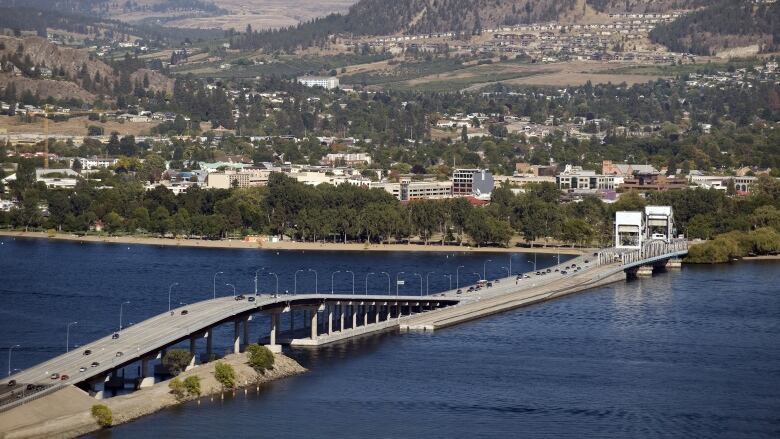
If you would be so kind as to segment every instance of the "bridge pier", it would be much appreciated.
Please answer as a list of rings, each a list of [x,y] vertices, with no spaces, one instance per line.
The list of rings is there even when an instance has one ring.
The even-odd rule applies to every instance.
[[[212,360],[213,350],[213,328],[211,328],[206,331],[205,336],[207,340],[206,343],[206,361],[209,362]]]
[[[361,303],[363,314],[363,326],[367,326],[368,324],[368,317],[369,309],[370,305],[369,305],[364,302]]]
[[[276,353],[281,353],[281,346],[276,343],[277,332],[277,328],[279,319],[279,313],[276,311],[271,311],[271,319],[269,335],[269,342],[266,346],[271,352]]]
[[[653,266],[651,265],[641,265],[637,270],[636,275],[639,277],[652,277],[653,271]]]
[[[314,340],[317,338],[318,334],[318,314],[317,310],[312,310],[311,313],[310,321],[311,335],[311,339]]]
[[[99,376],[94,379],[94,381],[90,382],[89,387],[90,392],[95,399],[101,400],[107,398],[106,390],[107,384],[111,377],[110,374],[104,374],[106,375]]]
[[[668,260],[665,266],[666,269],[679,269],[681,268],[682,260],[677,258],[673,258]]]
[[[150,362],[156,358],[151,356],[141,358],[140,377],[138,388],[141,389],[153,386],[155,382],[154,376],[150,366]]]
[[[352,317],[352,324],[351,328],[353,329],[357,327],[357,309],[354,303],[350,305]]]
[[[333,331],[333,313],[334,307],[332,306],[328,306],[327,309],[327,320],[328,326],[327,331],[328,335],[332,335]]]
[[[195,367],[196,363],[196,343],[197,339],[195,336],[191,336],[189,340],[189,350],[191,359],[188,365],[186,366],[185,371],[191,370]],[[161,356],[164,358],[165,353],[161,351]]]
[[[233,353],[236,354],[240,353],[240,325],[241,323],[239,319],[235,319],[233,323],[234,323],[234,327],[233,348]]]

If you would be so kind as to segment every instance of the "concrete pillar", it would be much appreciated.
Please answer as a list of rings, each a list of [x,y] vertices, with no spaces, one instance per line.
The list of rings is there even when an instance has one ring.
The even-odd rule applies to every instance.
[[[197,339],[195,336],[191,336],[189,342],[189,349],[190,355],[191,357],[190,362],[185,369],[185,371],[189,370],[195,367],[196,361],[196,343]],[[161,355],[164,357],[164,354]]]
[[[364,303],[362,306],[363,310],[363,326],[367,326],[368,325],[368,321],[369,305]]]
[[[269,344],[265,346],[270,350],[275,353],[281,353],[281,346],[276,344],[277,327],[279,318],[279,313],[274,310],[271,314],[271,319],[269,335]]]
[[[333,332],[333,306],[328,306],[326,311],[327,313],[327,332],[330,336]]]
[[[154,359],[154,357],[145,357],[141,359],[141,363],[140,378],[139,388],[145,388],[150,387],[154,385],[154,376],[150,366],[150,361]]]
[[[638,277],[652,277],[653,271],[653,266],[651,265],[643,265],[638,268],[637,273],[636,273]]]
[[[235,319],[234,322],[234,332],[233,353],[236,354],[240,353],[240,326],[241,322],[239,319]]]
[[[352,327],[353,329],[356,328],[357,324],[357,307],[356,307],[353,302],[353,305],[351,305],[352,317]]]
[[[244,349],[250,342],[250,324],[251,316],[247,316],[243,322],[243,343]]]
[[[93,394],[94,398],[99,400],[107,398],[106,389],[106,383],[110,380],[111,376],[108,374],[105,375],[96,377],[94,381],[90,383],[90,390]]]
[[[380,322],[381,304],[376,304],[374,305],[375,319],[375,323],[379,323]]]
[[[310,325],[311,331],[311,336],[312,340],[316,339],[318,335],[318,329],[317,318],[318,314],[316,310],[312,310],[311,313]]]
[[[674,258],[668,260],[665,266],[666,269],[680,269],[681,267],[681,263],[682,263],[681,259]]]
[[[207,340],[206,345],[206,360],[211,362],[211,358],[213,354],[213,329],[208,329],[205,336],[206,336]]]
[[[344,305],[343,303],[339,305],[339,311],[340,327],[340,331],[344,331],[345,327],[345,312]]]
[[[389,303],[385,305],[385,320],[390,320],[392,317],[392,313],[391,311],[392,307]]]

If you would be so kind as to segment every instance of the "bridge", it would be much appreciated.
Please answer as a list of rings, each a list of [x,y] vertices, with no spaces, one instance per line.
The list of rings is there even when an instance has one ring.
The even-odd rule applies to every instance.
[[[655,271],[679,266],[679,258],[688,253],[688,242],[683,239],[645,241],[640,248],[610,248],[583,255],[555,266],[532,272],[516,274],[478,286],[419,296],[378,295],[312,294],[265,294],[216,298],[180,307],[153,317],[11,376],[0,384],[0,411],[8,410],[32,400],[43,397],[67,386],[76,385],[99,399],[109,396],[109,389],[125,388],[126,380],[117,373],[126,366],[138,364],[140,373],[133,383],[135,389],[154,385],[155,375],[153,364],[170,348],[185,342],[189,344],[190,368],[217,358],[213,348],[214,330],[224,324],[232,329],[232,353],[239,353],[250,341],[250,323],[261,314],[266,314],[268,322],[267,333],[257,338],[275,352],[281,352],[281,345],[316,347],[376,332],[392,330],[429,331],[593,288],[630,277],[651,275]],[[280,317],[286,314],[287,328],[282,328]]]

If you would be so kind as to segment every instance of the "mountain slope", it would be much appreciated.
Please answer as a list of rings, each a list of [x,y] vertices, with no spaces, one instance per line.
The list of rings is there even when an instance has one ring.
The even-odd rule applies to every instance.
[[[682,17],[671,23],[659,26],[652,31],[650,36],[653,41],[665,45],[674,51],[687,52],[703,55],[712,55],[725,50],[756,45],[759,51],[770,52],[780,49],[780,3],[766,4],[756,4],[747,0],[721,0],[711,6]]]

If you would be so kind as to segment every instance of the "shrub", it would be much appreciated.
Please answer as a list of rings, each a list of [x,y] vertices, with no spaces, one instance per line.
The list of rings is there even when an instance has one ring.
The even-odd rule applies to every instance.
[[[220,361],[215,364],[215,377],[217,381],[222,385],[223,390],[228,389],[234,389],[236,382],[236,374],[234,368],[229,364]]]
[[[267,370],[272,369],[274,364],[275,359],[274,355],[267,347],[256,344],[250,344],[247,348],[248,363],[257,373],[263,373]]]
[[[92,416],[96,419],[97,423],[102,427],[106,428],[111,426],[113,422],[113,417],[112,412],[108,406],[101,404],[97,404],[92,406],[91,411]]]
[[[177,400],[181,400],[185,398],[186,394],[185,384],[178,378],[175,378],[170,381],[168,386],[171,392],[176,398]]]
[[[192,397],[196,397],[201,395],[200,377],[196,376],[189,376],[184,380],[183,385],[186,390],[187,394]]]
[[[162,360],[163,366],[168,370],[170,374],[175,376],[180,374],[190,363],[192,356],[188,350],[180,349],[174,349],[167,351]]]

